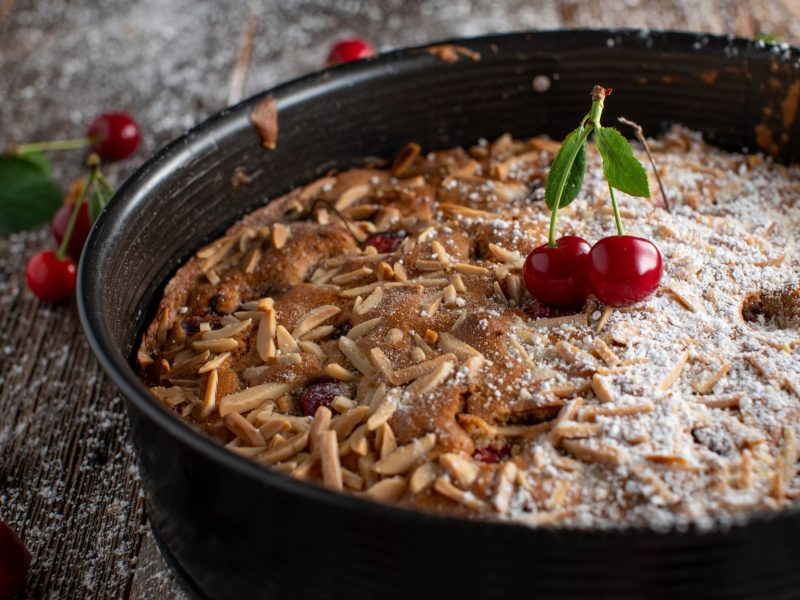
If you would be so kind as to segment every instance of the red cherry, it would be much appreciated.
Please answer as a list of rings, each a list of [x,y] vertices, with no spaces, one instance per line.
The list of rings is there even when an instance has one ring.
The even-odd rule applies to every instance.
[[[587,241],[577,236],[564,236],[557,240],[555,247],[550,247],[546,244],[535,248],[526,258],[523,269],[523,278],[530,293],[539,302],[549,305],[571,307],[582,305],[589,294],[589,287],[587,275],[587,258],[591,248]]]
[[[374,51],[371,45],[366,41],[359,38],[349,38],[337,42],[330,50],[327,60],[327,65],[332,66],[343,63],[354,61],[373,56]]]
[[[375,233],[368,236],[363,243],[364,246],[371,246],[375,247],[379,254],[395,252],[395,250],[399,247],[403,240],[402,236],[394,232],[384,232],[380,233]]]
[[[318,408],[322,406],[330,407],[333,400],[336,395],[349,396],[351,391],[348,385],[340,382],[322,382],[309,385],[302,391],[298,399],[298,404],[304,416],[313,416]]]
[[[141,132],[138,124],[129,114],[122,112],[113,112],[100,114],[89,126],[87,132],[87,137],[95,139],[91,147],[101,158],[107,161],[121,160],[131,155],[136,149],[141,139]]]
[[[602,301],[611,306],[624,306],[638,302],[650,296],[659,286],[663,272],[663,263],[661,255],[657,247],[647,239],[631,236],[623,235],[603,238],[593,246],[589,255],[589,281],[593,292]]]
[[[71,258],[65,257],[63,261],[59,259],[54,251],[41,251],[33,256],[28,263],[26,270],[26,278],[28,286],[33,293],[42,300],[48,302],[58,302],[66,300],[75,293],[77,273],[75,264]]]
[[[74,226],[70,240],[67,246],[67,252],[76,262],[80,259],[81,252],[91,228],[87,203],[85,201],[80,207],[78,216]],[[56,242],[56,244],[60,246],[65,234],[74,209],[75,204],[65,204],[56,214],[51,225],[51,231]]]
[[[31,561],[31,556],[23,544],[17,536],[4,522],[0,521],[0,600],[11,600],[18,591],[22,589]]]

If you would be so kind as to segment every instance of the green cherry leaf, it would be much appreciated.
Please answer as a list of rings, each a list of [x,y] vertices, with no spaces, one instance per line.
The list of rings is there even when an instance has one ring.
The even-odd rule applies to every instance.
[[[604,175],[612,187],[633,196],[649,198],[650,194],[647,176],[643,166],[636,158],[627,139],[615,129],[610,127],[603,127],[595,130],[594,135],[597,148],[602,158]]]
[[[575,200],[582,187],[586,165],[586,128],[582,125],[566,136],[551,166],[545,189],[545,202],[552,211],[558,202],[558,208],[563,208]],[[561,196],[559,202],[559,190],[561,190]]]
[[[17,154],[16,157],[28,161],[37,167],[43,173],[49,176],[52,170],[52,166],[44,153],[38,151],[26,152],[28,153]]]
[[[32,228],[50,220],[62,204],[62,196],[60,190],[34,162],[20,157],[0,157],[0,236]]]

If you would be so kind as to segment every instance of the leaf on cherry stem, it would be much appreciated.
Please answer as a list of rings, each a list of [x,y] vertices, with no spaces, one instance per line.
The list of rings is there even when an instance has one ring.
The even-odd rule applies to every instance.
[[[649,198],[650,194],[647,176],[643,166],[634,155],[628,140],[613,127],[599,127],[594,132],[594,137],[597,148],[602,158],[604,174],[609,184],[614,188],[633,196]]]
[[[0,235],[26,230],[46,222],[52,218],[61,205],[62,196],[59,189],[42,169],[42,164],[25,158],[0,156]]]
[[[552,164],[547,180],[545,191],[545,202],[552,211],[557,204],[559,208],[563,208],[575,200],[582,187],[586,165],[586,143],[585,126],[581,125],[567,136],[561,146]],[[562,190],[561,195],[559,200],[559,190]]]

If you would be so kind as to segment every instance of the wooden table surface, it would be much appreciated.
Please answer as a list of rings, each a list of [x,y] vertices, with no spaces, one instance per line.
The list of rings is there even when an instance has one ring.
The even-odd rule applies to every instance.
[[[0,148],[24,141],[80,136],[91,117],[105,110],[127,110],[135,114],[146,134],[136,156],[107,170],[114,181],[122,182],[149,154],[184,129],[220,109],[243,91],[245,96],[321,66],[329,46],[337,37],[358,34],[385,49],[448,37],[528,28],[587,27],[641,27],[653,29],[684,29],[751,36],[767,33],[793,44],[800,42],[800,0],[620,0],[611,3],[600,0],[476,0],[329,2],[322,0],[264,0],[260,2],[177,0],[108,0],[101,4],[90,0],[0,0]],[[22,598],[184,598],[159,554],[148,526],[134,452],[120,394],[101,371],[82,335],[74,302],[56,307],[41,304],[26,288],[23,275],[26,261],[34,252],[53,245],[47,228],[0,238],[0,517],[18,531],[34,558]],[[81,173],[81,153],[55,157],[55,177],[63,189]],[[240,59],[252,50],[249,63]]]

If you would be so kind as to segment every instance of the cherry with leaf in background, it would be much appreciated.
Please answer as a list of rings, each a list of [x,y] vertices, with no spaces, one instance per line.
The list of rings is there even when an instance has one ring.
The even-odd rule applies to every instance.
[[[79,261],[81,253],[92,226],[89,215],[89,206],[84,201],[78,209],[78,216],[70,239],[67,246],[67,254],[76,261]],[[51,231],[57,245],[60,245],[63,241],[76,204],[72,203],[67,203],[61,207],[53,219],[51,226]]]
[[[348,38],[337,42],[330,50],[326,63],[328,66],[332,66],[343,63],[350,62],[370,57],[374,55],[374,51],[371,45],[365,40],[358,38]]]
[[[381,232],[370,234],[364,241],[362,246],[367,247],[372,246],[381,254],[394,252],[401,244],[404,238],[399,234],[394,232],[389,231],[387,232]]]
[[[523,266],[523,279],[531,295],[542,304],[564,307],[581,307],[590,293],[588,274],[588,257],[591,247],[587,241],[577,236],[563,236],[556,241],[555,246],[545,244],[534,249],[527,257]]]
[[[0,521],[0,600],[11,600],[22,588],[31,563],[31,556],[21,541],[5,522]]]
[[[101,114],[92,121],[87,130],[87,137],[91,142],[91,149],[106,161],[112,161],[121,160],[133,154],[141,140],[141,131],[137,123],[132,116],[124,112],[110,112]]]
[[[624,235],[616,235],[601,239],[592,248],[588,257],[588,276],[591,287],[598,299],[607,304],[616,307],[629,305],[647,298],[657,290],[663,274],[663,260],[657,247],[649,240],[639,237]]]

